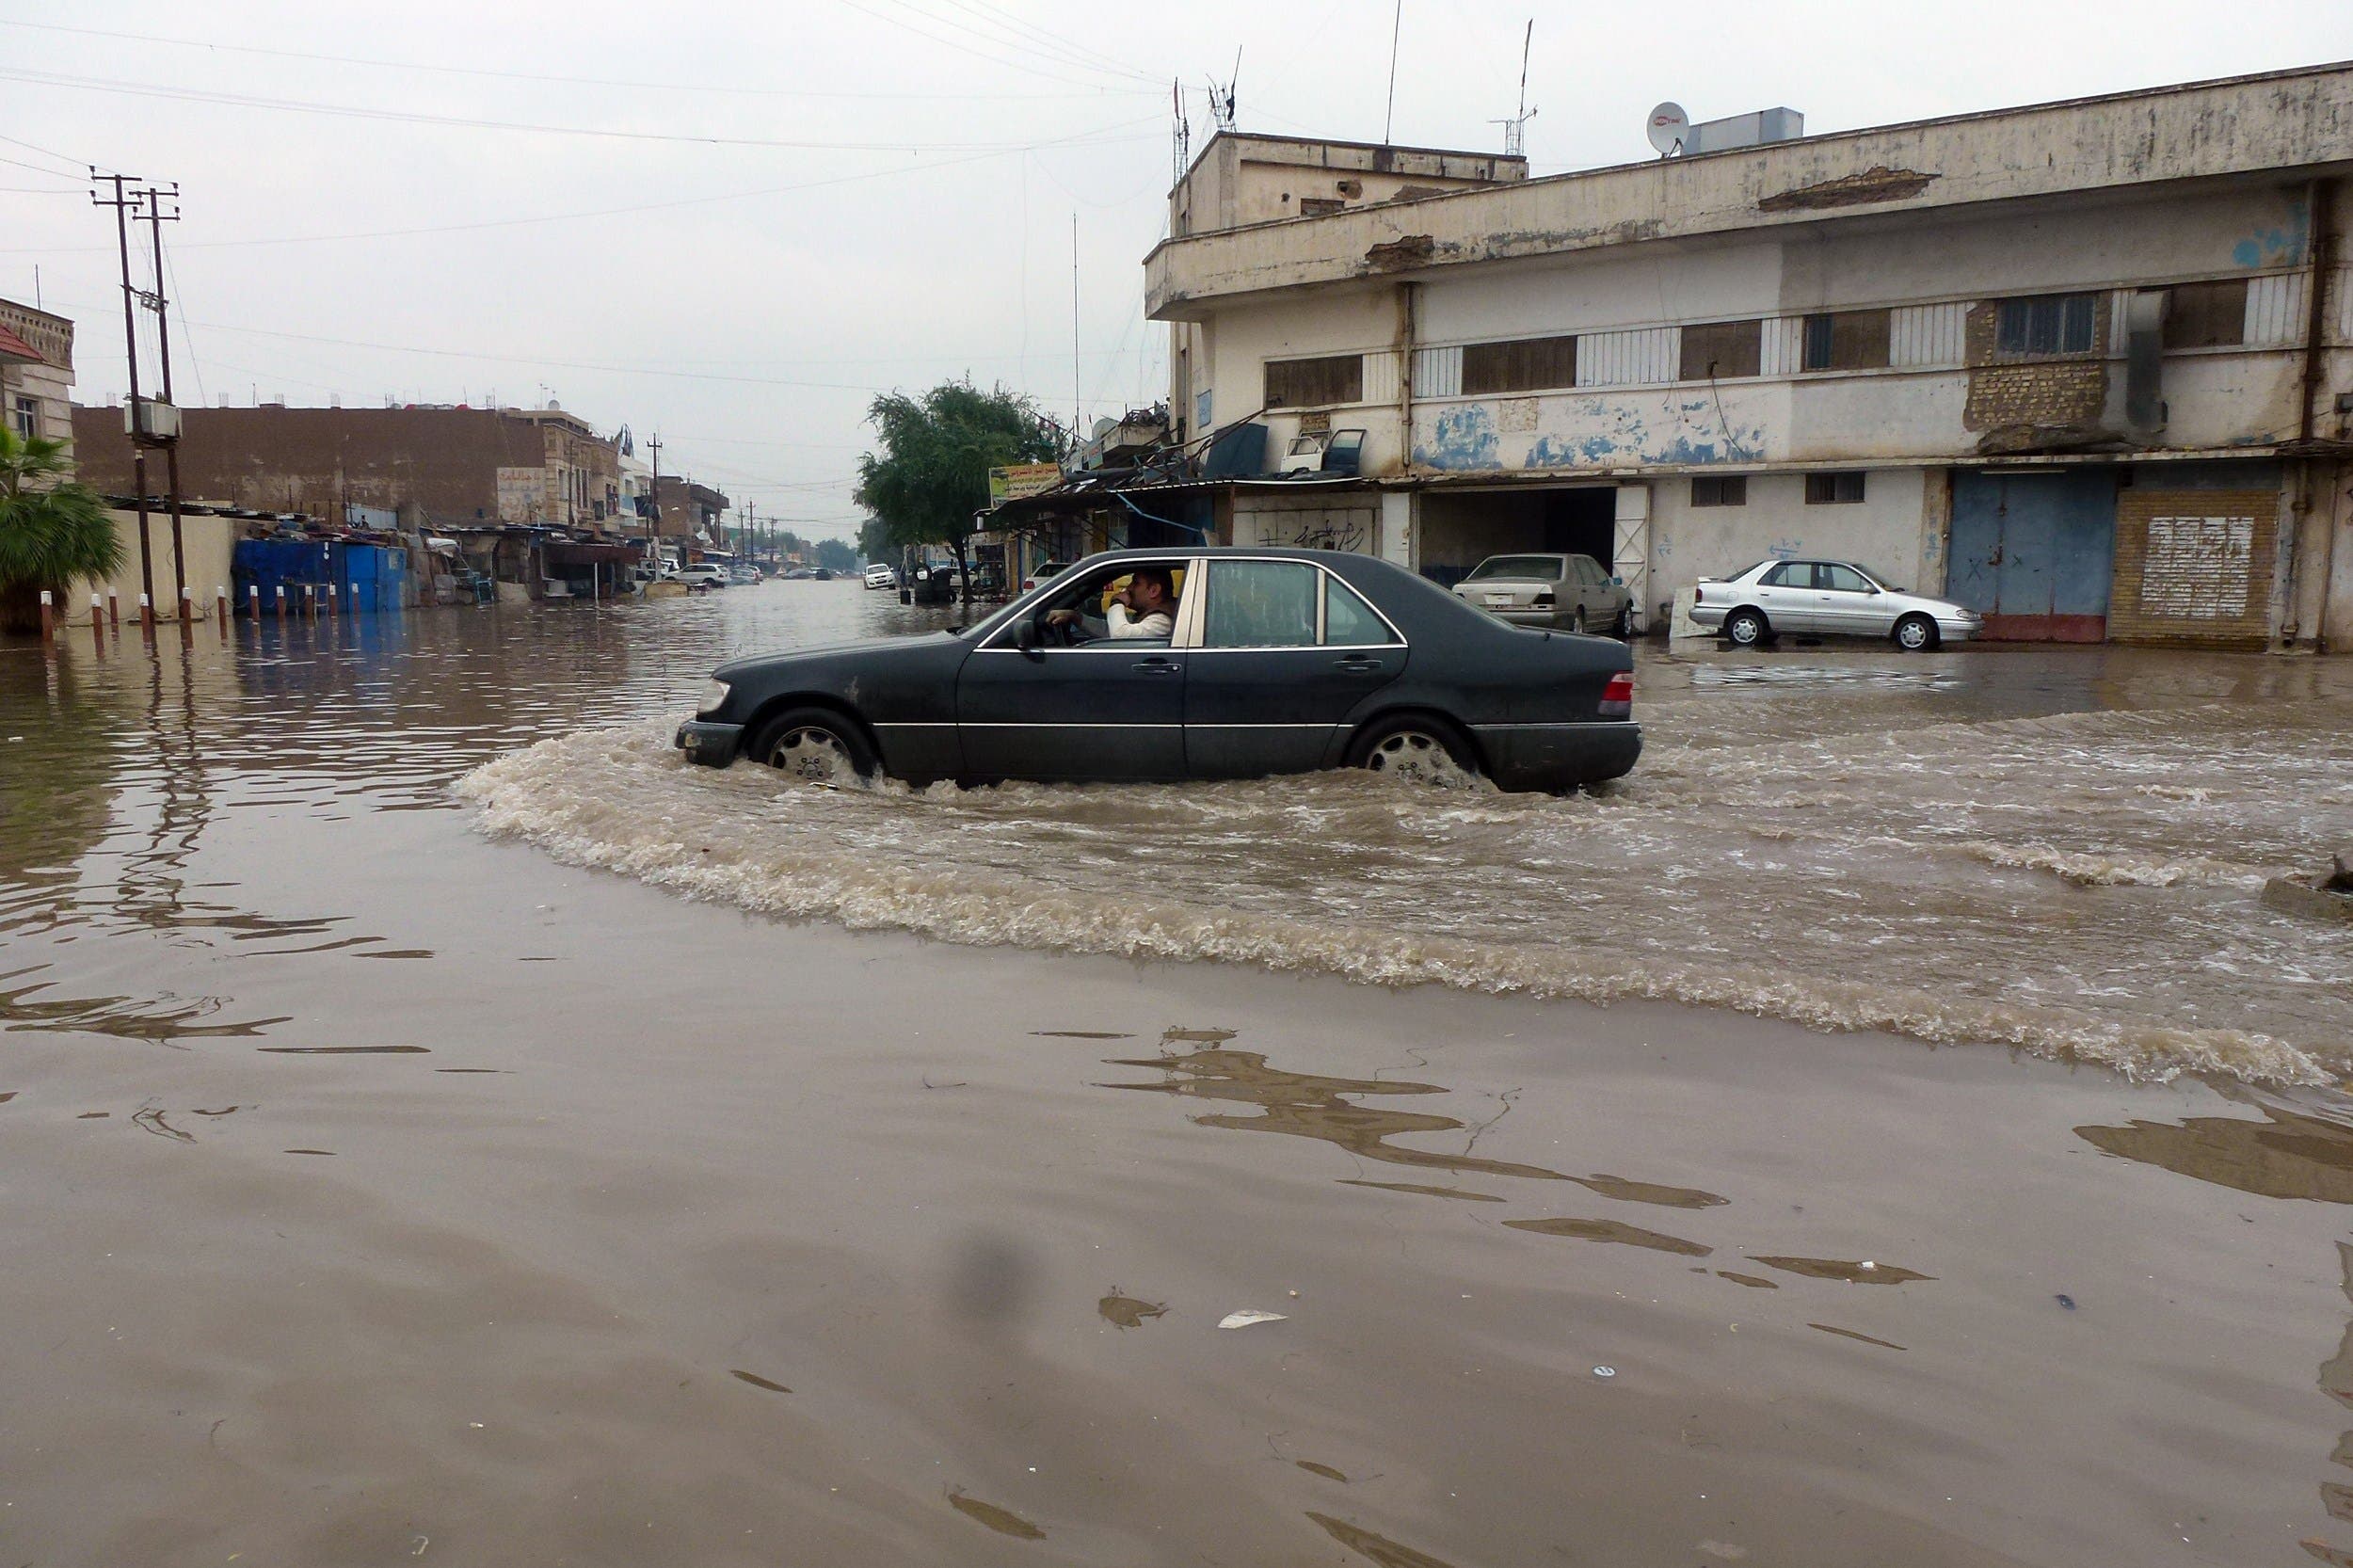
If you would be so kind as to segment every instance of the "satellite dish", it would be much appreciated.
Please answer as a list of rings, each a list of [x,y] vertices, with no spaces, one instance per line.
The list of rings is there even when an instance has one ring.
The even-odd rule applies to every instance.
[[[1120,421],[1107,416],[1101,416],[1096,421],[1092,432],[1093,436],[1099,439],[1119,428]]]
[[[1681,106],[1672,102],[1658,104],[1651,112],[1648,120],[1648,135],[1651,145],[1662,156],[1675,156],[1684,150],[1689,125],[1689,118]]]

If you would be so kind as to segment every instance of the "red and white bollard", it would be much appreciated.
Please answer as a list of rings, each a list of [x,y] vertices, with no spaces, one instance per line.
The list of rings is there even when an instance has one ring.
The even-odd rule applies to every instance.
[[[277,618],[282,626],[286,616],[287,606],[287,596],[285,586],[281,584],[276,587]]]
[[[231,618],[230,600],[225,585],[216,584],[216,611],[220,630],[225,633],[229,630]]]
[[[105,592],[108,625],[119,629],[120,624],[119,602],[117,590],[110,585]]]
[[[54,641],[55,626],[55,611],[53,592],[43,588],[40,593],[40,614],[41,637],[44,642]]]
[[[257,628],[261,612],[261,601],[258,584],[248,584],[248,617]]]
[[[327,616],[331,619],[337,615],[339,606],[339,585],[330,582],[327,589]]]
[[[139,596],[138,607],[140,622],[144,630],[152,633],[154,624],[153,608],[149,594],[142,592]]]
[[[89,608],[90,617],[90,627],[95,641],[103,643],[104,632],[104,626],[102,610],[101,596],[94,592],[90,595]]]

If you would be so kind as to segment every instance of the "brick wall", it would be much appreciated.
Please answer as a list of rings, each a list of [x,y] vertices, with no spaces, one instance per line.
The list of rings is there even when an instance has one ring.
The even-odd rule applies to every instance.
[[[2092,348],[2088,356],[2005,360],[1995,346],[1999,301],[1980,301],[1970,308],[1963,322],[1968,387],[1963,421],[1965,429],[1981,432],[2025,425],[2060,428],[2098,426],[2107,400],[2107,352],[2111,312],[2108,295],[2094,296]]]
[[[2150,489],[2136,488],[2123,491],[2119,502],[2108,632],[2117,642],[2184,644],[2221,648],[2261,648],[2268,636],[2277,548],[2280,498],[2277,490]]]

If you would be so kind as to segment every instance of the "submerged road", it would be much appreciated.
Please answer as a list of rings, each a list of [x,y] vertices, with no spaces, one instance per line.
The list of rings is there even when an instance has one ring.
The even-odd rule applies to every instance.
[[[685,771],[661,743],[721,657],[945,621],[849,584],[782,584],[639,607],[426,611],[393,620],[0,649],[0,1548],[6,1562],[1354,1562],[2251,1563],[2350,1560],[2345,1221],[2353,1192],[2353,938],[2263,908],[2262,878],[2353,837],[2353,670],[2327,663],[2076,649],[1642,654],[1637,705],[1653,744],[1633,779],[1590,798],[1421,797],[1352,776],[1206,788],[806,793],[754,770]]]

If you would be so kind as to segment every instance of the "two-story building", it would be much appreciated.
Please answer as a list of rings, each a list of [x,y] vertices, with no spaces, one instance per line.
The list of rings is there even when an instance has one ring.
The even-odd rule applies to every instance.
[[[1489,552],[1583,551],[1625,578],[1654,622],[1682,586],[1779,552],[1841,554],[1985,612],[1996,636],[2292,647],[2353,644],[2353,301],[2343,238],[2353,217],[2353,66],[2336,65],[1921,121],[1536,179],[1509,158],[1220,134],[1172,193],[1171,233],[1146,259],[1147,313],[1172,325],[1172,408],[1196,440],[1220,432],[1210,528],[1232,543],[1342,543],[1451,582]],[[1359,477],[1282,480],[1275,471],[1302,434],[1362,430]]]
[[[10,300],[0,299],[0,416],[19,436],[71,441],[73,434],[72,407],[73,325],[69,319]]]

